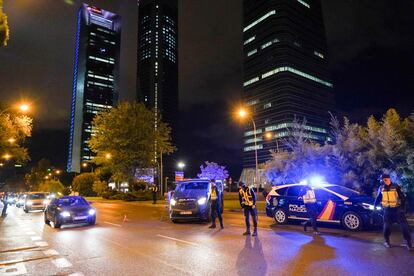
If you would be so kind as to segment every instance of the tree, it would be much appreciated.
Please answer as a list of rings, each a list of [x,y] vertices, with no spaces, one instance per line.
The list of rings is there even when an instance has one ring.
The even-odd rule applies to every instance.
[[[74,178],[72,184],[72,190],[77,192],[81,195],[86,196],[92,196],[94,195],[93,184],[97,181],[99,181],[98,177],[93,173],[82,173]]]
[[[31,136],[32,126],[32,119],[27,116],[10,112],[6,112],[6,109],[0,107],[0,152],[2,159],[7,155],[15,161],[21,163],[30,160],[27,148],[22,146],[26,138]]]
[[[108,184],[106,182],[98,180],[97,180],[93,183],[93,187],[92,188],[95,193],[99,196],[102,196],[105,191],[108,190]]]
[[[228,172],[225,167],[226,166],[221,166],[214,162],[205,161],[205,166],[201,165],[200,167],[200,171],[202,171],[198,175],[199,178],[203,178],[219,180],[223,180],[228,178],[229,176]]]
[[[65,189],[65,188],[62,183],[58,180],[46,180],[41,183],[40,184],[38,188],[39,191],[63,194]]]
[[[37,191],[39,187],[39,186],[45,179],[45,178],[48,174],[48,170],[51,166],[51,164],[49,160],[45,159],[41,159],[34,168],[33,166],[31,170],[31,171],[25,175],[25,179],[26,183],[31,191]]]
[[[92,126],[94,134],[89,142],[90,147],[97,155],[93,160],[99,165],[109,168],[112,173],[112,179],[118,182],[134,179],[137,169],[156,168],[156,155],[162,149],[164,154],[169,154],[175,150],[171,143],[170,127],[159,119],[161,118],[154,118],[154,112],[146,108],[144,104],[140,103],[131,104],[124,102],[108,111],[100,113],[94,118]],[[155,128],[155,123],[156,121],[157,127]],[[110,158],[107,157],[110,153]]]
[[[0,0],[0,46],[6,46],[9,38],[9,29],[7,17],[5,13],[3,11],[3,0]]]

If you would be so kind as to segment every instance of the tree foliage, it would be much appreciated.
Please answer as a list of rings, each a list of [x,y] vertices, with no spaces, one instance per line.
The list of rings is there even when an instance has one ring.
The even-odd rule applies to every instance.
[[[98,196],[102,196],[104,192],[108,190],[108,184],[104,181],[97,180],[95,181],[94,181],[92,189]]]
[[[160,154],[160,150],[164,154],[172,153],[175,149],[171,142],[171,129],[166,123],[162,122],[160,118],[156,118],[157,129],[155,123],[154,112],[146,108],[144,104],[140,103],[130,103],[124,102],[108,111],[98,114],[93,121],[93,128],[94,134],[89,142],[90,147],[97,155],[94,160],[97,164],[107,168],[112,172],[112,179],[117,182],[133,179],[137,169],[143,169],[157,166],[155,158]],[[106,158],[107,153],[111,153],[111,159]]]
[[[17,162],[22,163],[29,160],[29,156],[27,148],[24,147],[23,144],[26,138],[31,136],[32,126],[32,119],[29,117],[24,115],[16,114],[12,112],[5,112],[8,111],[0,107],[0,153],[2,157],[7,154],[10,155],[13,160]]]
[[[9,38],[9,29],[7,17],[5,13],[3,11],[3,0],[0,0],[0,46],[6,46]]]
[[[226,166],[221,166],[214,162],[205,161],[205,165],[201,165],[200,168],[200,172],[198,175],[199,178],[203,178],[219,180],[223,180],[228,178],[229,176],[228,172],[225,167]]]
[[[40,183],[38,187],[38,189],[39,191],[55,193],[59,193],[63,194],[65,190],[65,188],[62,183],[58,180],[53,180],[46,180]]]
[[[38,191],[39,186],[44,180],[48,173],[47,169],[51,167],[51,165],[50,161],[45,159],[41,159],[37,164],[36,166],[32,167],[31,171],[25,175],[25,179],[26,183],[31,191]]]
[[[74,178],[72,184],[72,190],[79,193],[80,195],[85,196],[91,196],[95,195],[93,188],[93,184],[97,181],[99,181],[98,177],[93,173],[82,173]]]
[[[350,122],[346,117],[342,124],[334,117],[331,122],[333,142],[320,145],[305,139],[306,135],[303,125],[298,127],[299,131],[293,132],[294,137],[287,142],[288,150],[278,152],[272,152],[272,159],[266,165],[266,173],[269,180],[274,184],[278,184],[290,182],[297,182],[304,178],[313,174],[323,175],[328,181],[357,189],[369,194],[373,192],[378,185],[378,177],[380,173],[389,173],[393,176],[393,180],[402,184],[406,191],[413,190],[414,168],[414,114],[408,118],[401,118],[394,109],[389,109],[379,121],[372,116],[369,117],[365,126]]]

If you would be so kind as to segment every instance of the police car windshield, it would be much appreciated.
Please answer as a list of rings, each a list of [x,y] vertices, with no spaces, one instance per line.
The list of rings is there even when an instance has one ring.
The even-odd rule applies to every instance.
[[[349,197],[355,196],[359,195],[359,193],[355,191],[345,187],[339,186],[328,186],[330,187],[325,187],[329,190],[344,196]]]
[[[84,199],[81,197],[62,197],[64,198],[56,199],[57,200],[53,203],[59,206],[83,206],[88,205],[88,204],[85,199]]]
[[[178,191],[193,190],[206,190],[208,187],[208,182],[188,182],[186,183],[182,183],[178,185],[176,190]]]

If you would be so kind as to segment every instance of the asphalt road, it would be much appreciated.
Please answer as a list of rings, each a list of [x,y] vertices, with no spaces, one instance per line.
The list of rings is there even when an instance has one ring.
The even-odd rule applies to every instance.
[[[65,227],[61,229],[54,229],[43,223],[43,213],[26,213],[15,207],[9,207],[7,218],[0,218],[0,275],[188,275],[365,275],[414,275],[414,254],[400,247],[401,235],[396,228],[392,237],[393,248],[387,249],[382,246],[381,233],[377,231],[357,233],[349,232],[336,228],[321,228],[322,235],[318,237],[303,232],[299,225],[275,226],[272,219],[259,216],[259,237],[245,237],[241,235],[244,230],[242,214],[226,212],[224,216],[225,230],[209,230],[207,224],[191,223],[172,224],[167,218],[165,208],[145,203],[139,205],[126,203],[93,203],[98,211],[97,226]]]

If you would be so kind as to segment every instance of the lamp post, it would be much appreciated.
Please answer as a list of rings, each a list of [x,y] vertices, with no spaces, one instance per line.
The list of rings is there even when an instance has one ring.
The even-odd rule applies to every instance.
[[[267,132],[265,135],[265,139],[266,137],[269,141],[270,140],[274,138],[276,143],[276,150],[278,154],[279,152],[279,148],[277,135],[275,134],[274,136],[271,132]]]
[[[258,163],[257,144],[257,134],[255,120],[254,122],[253,116],[249,115],[246,110],[242,108],[238,112],[238,116],[243,119],[244,118],[248,116],[250,119],[253,125],[254,140],[255,158],[255,172],[254,183],[257,187],[257,195],[259,192],[259,186],[258,179],[259,181],[258,168]]]

